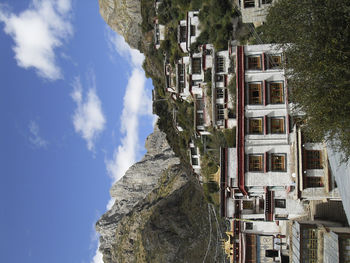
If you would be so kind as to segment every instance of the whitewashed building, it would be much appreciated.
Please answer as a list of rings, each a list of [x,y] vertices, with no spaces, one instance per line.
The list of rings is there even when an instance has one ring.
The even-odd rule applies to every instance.
[[[268,8],[277,0],[237,0],[239,5],[242,17],[242,22],[245,23],[254,23],[255,27],[260,25],[266,20],[266,16],[268,12]]]
[[[162,42],[165,38],[165,26],[159,23],[158,19],[155,19],[154,26],[154,40],[155,48],[158,49],[160,48],[161,40]]]
[[[195,42],[197,38],[200,34],[199,23],[199,11],[189,11],[185,20],[181,20],[179,23],[178,28],[178,43],[181,49],[184,53],[188,53],[190,50],[190,46]]]
[[[189,146],[190,163],[194,172],[199,175],[200,175],[200,153],[199,148],[195,145],[193,141],[190,141]]]
[[[236,122],[234,110],[234,102],[235,98],[228,88],[229,83],[234,78],[234,73],[232,57],[229,50],[216,52],[213,60],[212,75],[212,99],[211,97],[212,105],[212,119],[213,127],[218,129],[227,128],[232,128],[236,126]]]

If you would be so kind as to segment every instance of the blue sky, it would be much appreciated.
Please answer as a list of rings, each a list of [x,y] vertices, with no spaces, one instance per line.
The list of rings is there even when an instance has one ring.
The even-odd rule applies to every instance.
[[[97,238],[93,224],[105,210],[107,204],[111,204],[109,190],[112,183],[120,178],[128,167],[141,158],[144,152],[144,140],[153,128],[154,117],[151,113],[151,81],[145,78],[142,66],[143,56],[137,51],[129,49],[122,38],[108,28],[99,13],[98,0],[2,0],[0,6],[0,55],[1,89],[0,101],[2,126],[0,140],[1,151],[0,166],[1,171],[0,198],[1,215],[0,220],[2,262],[84,263],[101,262],[100,254],[96,254]]]

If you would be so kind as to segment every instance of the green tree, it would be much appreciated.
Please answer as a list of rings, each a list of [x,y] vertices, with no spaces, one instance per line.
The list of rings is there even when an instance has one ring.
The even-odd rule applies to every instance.
[[[336,0],[280,0],[270,8],[266,23],[261,29],[261,38],[268,43],[280,43],[285,50],[287,60],[285,65],[286,69],[291,99],[301,111],[305,113],[305,131],[316,140],[324,140],[338,143],[338,149],[344,152],[346,160],[350,157],[350,47],[350,1]]]

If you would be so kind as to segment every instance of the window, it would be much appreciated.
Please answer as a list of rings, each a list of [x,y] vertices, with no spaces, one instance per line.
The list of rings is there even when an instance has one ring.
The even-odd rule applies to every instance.
[[[217,119],[220,120],[224,120],[224,106],[220,104],[218,104],[217,107]]]
[[[201,74],[201,58],[192,58],[192,74]]]
[[[255,7],[255,0],[243,0],[244,2],[244,8],[248,8]]]
[[[350,238],[345,236],[340,238],[340,250],[339,248],[340,253],[340,257],[343,261],[340,262],[350,262]]]
[[[183,65],[184,64],[179,64],[177,65],[178,69],[178,75],[177,73],[178,79],[178,84],[179,92],[182,93],[184,89],[185,85],[185,69]]]
[[[278,208],[286,208],[286,200],[284,199],[275,199],[275,207]]]
[[[216,72],[221,73],[219,72],[224,72],[225,70],[225,64],[224,59],[225,61],[224,57],[222,57],[218,56],[216,59]]]
[[[224,90],[221,88],[216,88],[216,97],[217,99],[225,97],[224,96]]]
[[[261,83],[250,83],[248,84],[249,94],[249,104],[262,104],[262,92]]]
[[[285,133],[284,122],[284,118],[271,118],[270,121],[270,132],[276,134],[278,134]]]
[[[307,165],[307,169],[323,169],[322,160],[322,155],[321,151],[317,150],[306,150]]]
[[[272,0],[262,0],[262,4],[271,4],[272,2]]]
[[[282,63],[281,55],[267,55],[268,67],[268,69],[276,69],[281,67]]]
[[[249,165],[248,170],[251,171],[257,171],[262,172],[263,170],[263,156],[261,155],[249,155]]]
[[[224,76],[222,75],[217,75],[216,73],[215,77],[215,81],[218,82],[223,82],[224,80]]]
[[[278,257],[278,250],[267,249],[266,251],[265,249],[265,256],[268,258],[273,258]]]
[[[273,104],[279,104],[284,103],[284,99],[283,84],[282,82],[271,82],[270,84],[269,82],[270,92],[270,103]]]
[[[302,262],[306,262],[315,263],[317,262],[317,252],[318,248],[317,231],[316,229],[305,229],[303,230],[302,231],[302,241],[303,239],[302,246],[302,254],[301,256]]]
[[[192,166],[197,165],[198,165],[198,159],[196,158],[191,158],[192,162]]]
[[[271,171],[286,171],[286,158],[285,154],[271,154]]]
[[[252,70],[261,70],[262,68],[261,60],[261,56],[249,56],[248,59],[248,64],[247,69]]]
[[[253,223],[249,222],[245,222],[245,230],[253,230]]]
[[[196,126],[202,126],[204,123],[204,114],[201,112],[197,112],[196,115]]]
[[[191,25],[190,28],[190,36],[195,36],[196,34],[196,26],[195,25]]]
[[[192,86],[198,86],[201,82],[202,84],[202,80],[192,80],[191,83]]]
[[[187,38],[187,34],[185,33],[187,33],[186,26],[180,26],[179,40],[181,44],[181,42],[186,42]]]
[[[323,184],[322,177],[306,177],[306,184],[307,188],[312,188],[323,187]]]
[[[191,155],[197,155],[197,151],[195,147],[191,147],[190,150],[191,151]]]
[[[249,121],[249,134],[262,134],[263,132],[262,122],[262,118],[250,118]]]
[[[249,200],[243,200],[243,209],[247,209],[252,210],[254,208],[253,201]]]

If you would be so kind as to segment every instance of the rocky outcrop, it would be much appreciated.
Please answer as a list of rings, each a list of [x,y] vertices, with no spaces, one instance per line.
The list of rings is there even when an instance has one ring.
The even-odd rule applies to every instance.
[[[114,205],[96,222],[96,229],[100,234],[100,249],[105,263],[134,262],[140,263],[145,262],[204,262],[215,262],[215,258],[220,258],[218,223],[211,208],[204,199],[202,189],[192,174],[192,171],[182,164],[171,149],[166,140],[166,135],[157,129],[148,137],[146,143],[147,152],[143,159],[131,167],[120,181],[113,185],[110,192],[115,201]]]
[[[119,221],[135,207],[139,201],[143,200],[156,186],[163,171],[176,164],[180,164],[180,161],[171,149],[166,140],[166,135],[157,128],[155,130],[147,139],[145,145],[147,152],[143,159],[139,162],[130,167],[122,179],[112,186],[110,193],[115,200],[113,207],[102,216],[98,221],[96,225],[96,229],[100,234],[100,251],[105,255],[105,262],[112,262],[109,260],[111,252],[110,252],[112,245],[115,241],[115,232]]]
[[[110,27],[115,31],[124,37],[127,43],[133,48],[137,49],[142,37],[141,25],[142,21],[141,10],[141,0],[99,0],[100,13],[103,18]]]

